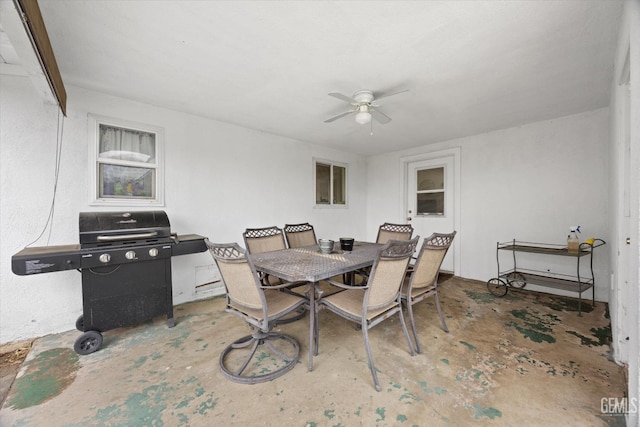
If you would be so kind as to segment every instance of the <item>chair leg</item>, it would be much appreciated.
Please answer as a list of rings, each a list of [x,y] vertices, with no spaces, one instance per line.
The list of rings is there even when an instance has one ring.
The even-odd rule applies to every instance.
[[[319,348],[319,332],[318,334],[319,328],[319,306],[320,308],[319,302],[323,295],[323,291],[318,287],[314,283],[313,288],[314,293],[317,289],[317,294],[314,300],[314,305],[313,309],[315,314],[314,319],[314,323],[313,327],[314,331],[314,356],[318,356]]]
[[[441,307],[439,300],[438,294],[436,289],[435,296],[435,300],[436,306],[441,322],[443,330],[448,333],[449,331],[445,321]]]
[[[318,357],[319,347],[319,326],[318,303],[316,300],[315,305],[316,307],[314,308],[316,315],[315,313],[314,320],[314,345],[314,355]]]
[[[402,308],[402,305],[399,301],[399,311],[398,311],[403,331],[404,334],[410,351],[411,356],[415,356],[415,352],[411,341],[409,337],[409,336],[405,321]]]
[[[370,371],[371,371],[375,386],[376,391],[380,391],[381,387],[378,380],[377,374],[372,355],[369,342],[368,331],[367,325],[362,325],[362,330],[369,364]]]
[[[412,330],[413,335],[416,346],[416,352],[421,355],[422,351],[417,334],[416,329],[413,313],[413,309],[412,308],[413,304],[409,296],[407,299],[405,299],[405,303],[406,303]]]

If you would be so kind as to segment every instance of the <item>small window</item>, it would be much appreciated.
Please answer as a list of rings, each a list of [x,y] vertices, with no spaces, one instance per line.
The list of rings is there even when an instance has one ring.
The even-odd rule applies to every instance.
[[[417,215],[444,215],[445,197],[444,177],[445,173],[444,167],[437,167],[437,168],[417,170],[417,187],[416,197]]]
[[[315,201],[316,205],[335,205],[346,206],[346,169],[346,165],[322,161],[315,161]]]
[[[161,128],[90,115],[90,129],[92,133],[90,155],[90,161],[93,166],[90,170],[91,176],[91,205],[163,206],[163,178],[162,164],[163,132]]]

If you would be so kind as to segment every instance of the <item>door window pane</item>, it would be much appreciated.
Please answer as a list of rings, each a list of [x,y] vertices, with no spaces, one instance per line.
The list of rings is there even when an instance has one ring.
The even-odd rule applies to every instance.
[[[435,167],[437,168],[424,169],[418,170],[416,174],[416,215],[445,215],[444,207],[445,205],[445,167]]]
[[[438,168],[419,170],[417,180],[417,187],[418,191],[439,190],[444,190],[444,167],[438,167]]]
[[[416,207],[417,205],[417,215],[444,215],[444,192],[438,192],[436,193],[418,193]]]

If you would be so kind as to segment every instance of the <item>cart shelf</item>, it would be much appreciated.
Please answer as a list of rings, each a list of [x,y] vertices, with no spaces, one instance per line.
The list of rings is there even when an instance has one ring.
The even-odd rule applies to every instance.
[[[491,293],[498,296],[505,296],[509,287],[523,288],[529,283],[549,288],[578,293],[578,315],[581,316],[581,309],[582,293],[592,288],[592,303],[595,304],[595,282],[593,272],[593,259],[594,249],[606,243],[600,239],[595,239],[593,244],[581,243],[577,253],[569,253],[567,246],[562,245],[516,241],[515,239],[508,242],[497,242],[496,256],[498,268],[498,277],[488,280],[487,287]],[[545,255],[566,257],[573,258],[576,265],[576,275],[561,274],[518,268],[516,253],[523,252]],[[500,251],[511,251],[514,265],[510,269],[502,270],[500,266]],[[581,269],[580,259],[587,256],[588,264],[584,261]]]
[[[577,254],[569,253],[566,245],[538,244],[526,242],[517,242],[515,243],[509,242],[507,243],[499,243],[499,249],[504,250],[509,250],[519,252],[525,252],[560,256],[581,257],[591,254],[591,250],[583,247]]]
[[[528,284],[529,283],[561,290],[579,292],[583,292],[594,286],[592,280],[584,281],[580,282],[567,276],[568,278],[556,277],[534,272],[530,270],[519,269],[519,270],[505,274],[502,274],[500,277],[510,280],[514,277],[514,273],[522,274]]]

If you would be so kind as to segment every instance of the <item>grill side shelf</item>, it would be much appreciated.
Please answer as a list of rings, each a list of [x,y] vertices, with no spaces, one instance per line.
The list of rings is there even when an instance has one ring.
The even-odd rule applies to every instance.
[[[81,260],[81,256],[80,245],[61,245],[57,246],[33,247],[25,248],[12,256],[12,270],[15,275],[27,275],[45,273],[76,269],[80,268]]]
[[[184,255],[202,252],[208,250],[204,241],[206,238],[203,236],[195,234],[188,234],[186,235],[181,235],[173,236],[174,244],[172,248],[172,255],[175,256]]]

